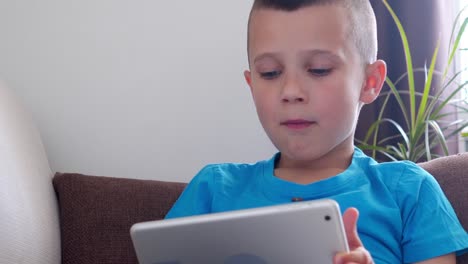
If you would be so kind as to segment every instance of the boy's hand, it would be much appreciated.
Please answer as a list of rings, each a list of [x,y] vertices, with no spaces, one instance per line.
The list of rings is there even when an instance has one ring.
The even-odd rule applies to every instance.
[[[357,230],[357,221],[359,214],[358,210],[355,208],[348,208],[343,215],[343,220],[344,224],[350,252],[341,252],[335,255],[333,264],[370,264],[374,263],[372,258],[369,252],[364,248],[362,243],[358,235]]]

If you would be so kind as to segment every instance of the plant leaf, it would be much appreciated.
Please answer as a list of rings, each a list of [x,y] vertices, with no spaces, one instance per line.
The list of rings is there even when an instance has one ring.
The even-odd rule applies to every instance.
[[[458,13],[455,19],[453,24],[451,33],[449,41],[449,46],[452,46],[452,42],[453,38],[458,22],[458,21],[463,13],[468,7],[468,5],[465,5]],[[449,54],[450,56],[450,51]]]
[[[410,93],[410,104],[411,128],[415,127],[414,126],[416,116],[415,95],[414,97],[415,87],[413,65],[412,59],[411,52],[409,48],[409,44],[406,33],[398,17],[393,10],[386,0],[382,0],[387,9],[390,13],[398,29],[402,42],[404,50],[408,75],[408,89]],[[410,133],[414,130],[410,129]]]
[[[445,137],[437,122],[431,120],[427,122],[435,131],[435,135],[436,135],[438,139],[441,144],[445,155],[447,156],[449,152]]]
[[[444,71],[443,77],[443,81],[444,80],[448,72],[450,66],[452,62],[456,51],[457,51],[459,44],[468,22],[468,17],[464,19],[464,20],[457,35],[457,37],[453,45],[449,58],[448,62]],[[458,15],[456,20],[457,20],[464,9]],[[452,33],[453,35],[453,30]]]
[[[424,122],[425,116],[427,116],[427,107],[426,109],[429,93],[431,88],[433,77],[434,70],[440,45],[440,39],[437,43],[437,45],[433,54],[431,64],[426,76],[427,76],[423,93],[423,96],[420,102],[419,110],[418,111],[417,122]]]
[[[400,95],[400,91],[398,91],[396,87],[391,80],[387,77],[386,80],[386,84],[388,85],[396,99],[398,104],[399,104],[401,110],[407,127],[410,128],[411,126],[409,118],[407,113],[407,109],[404,102],[401,97]]]
[[[448,97],[442,101],[442,102],[431,114],[430,119],[434,119],[434,117],[438,115],[438,114],[449,102],[455,95],[457,95],[459,91],[465,87],[468,83],[468,81],[466,82],[465,82],[454,90],[454,91],[450,93]]]

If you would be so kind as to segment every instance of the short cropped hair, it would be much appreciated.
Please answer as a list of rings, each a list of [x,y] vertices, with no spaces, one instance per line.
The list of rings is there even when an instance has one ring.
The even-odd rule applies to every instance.
[[[254,0],[254,1],[249,18],[248,33],[250,36],[250,20],[251,22],[253,12],[260,9],[272,9],[290,12],[295,11],[301,8],[317,5],[338,5],[348,9],[349,21],[349,35],[356,47],[358,52],[364,63],[370,64],[374,62],[377,58],[378,41],[377,40],[377,30],[375,14],[369,0]]]

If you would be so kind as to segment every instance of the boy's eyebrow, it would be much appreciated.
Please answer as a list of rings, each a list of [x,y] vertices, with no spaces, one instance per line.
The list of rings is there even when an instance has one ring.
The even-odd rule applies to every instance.
[[[328,56],[330,59],[335,60],[340,60],[341,58],[340,54],[339,52],[335,52],[328,50],[318,49],[314,49],[312,50],[307,50],[300,52],[302,56],[302,54],[307,55],[305,54],[314,56],[321,55]]]
[[[341,56],[332,51],[320,49],[312,49],[310,50],[305,50],[300,52],[301,55],[313,55],[311,56],[324,55],[329,57],[333,60],[341,60]],[[269,57],[277,57],[281,54],[278,52],[265,52],[255,57],[253,62],[255,63],[260,60]]]
[[[263,53],[255,57],[253,62],[256,63],[258,61],[268,57],[277,57],[279,53],[271,52],[265,52],[267,53]]]

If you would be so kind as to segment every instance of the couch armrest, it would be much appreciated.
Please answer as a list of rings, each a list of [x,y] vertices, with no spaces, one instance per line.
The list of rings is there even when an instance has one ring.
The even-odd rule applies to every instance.
[[[468,228],[468,181],[468,153],[462,153],[460,154],[443,157],[419,164],[419,165],[433,175],[439,183],[442,189],[452,205],[457,215],[457,216],[466,231]],[[457,258],[457,263],[462,264],[468,264],[468,254],[465,254]]]
[[[60,264],[60,242],[58,208],[53,188],[50,182],[53,175],[51,171],[39,132],[30,115],[23,107],[12,91],[0,79],[0,263],[5,264],[27,263],[48,264]]]

